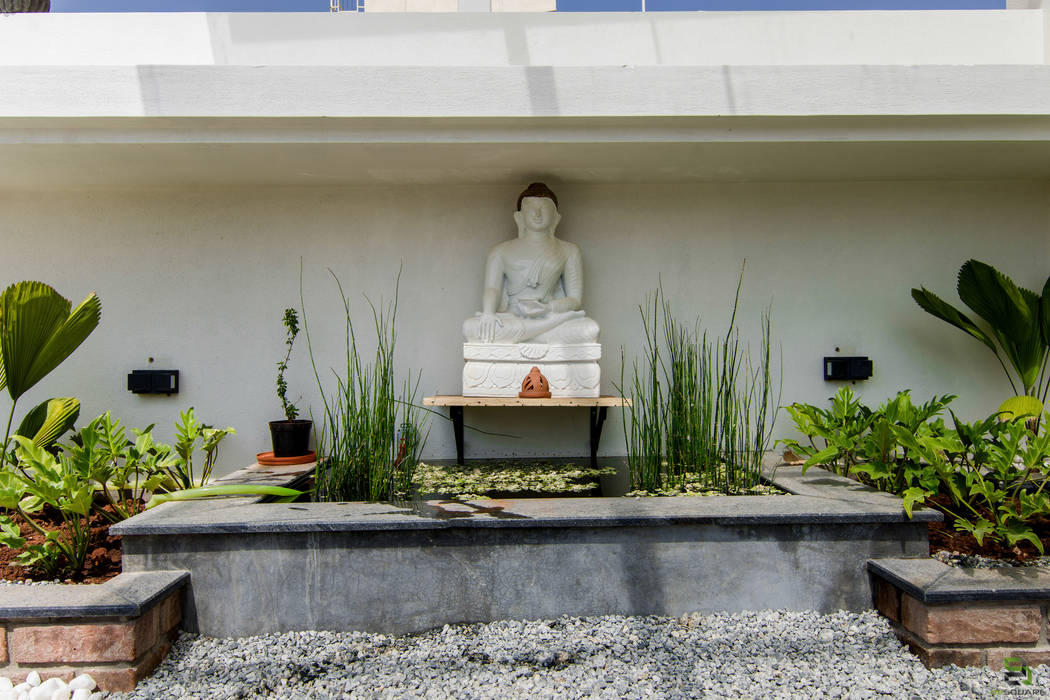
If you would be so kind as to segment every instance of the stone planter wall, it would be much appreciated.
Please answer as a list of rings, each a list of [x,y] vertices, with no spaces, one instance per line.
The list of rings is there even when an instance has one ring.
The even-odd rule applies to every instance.
[[[869,608],[866,563],[871,558],[921,556],[928,550],[927,521],[942,518],[936,511],[917,511],[909,521],[899,499],[815,468],[802,475],[798,467],[779,467],[773,481],[791,495],[733,497],[508,499],[403,503],[261,503],[248,498],[170,502],[113,526],[111,532],[122,536],[126,571],[185,570],[192,574],[186,597],[184,629],[216,637],[235,637],[303,629],[413,632],[460,622],[548,618],[563,615],[680,615],[687,612],[761,609],[858,610]],[[281,484],[296,479],[294,469],[254,468],[234,474],[220,481]]]
[[[58,676],[67,682],[80,673],[89,673],[102,690],[127,691],[157,666],[167,654],[172,639],[178,632],[182,617],[181,593],[190,576],[186,572],[160,571],[139,573],[125,573],[103,584],[73,585],[13,586],[0,587],[0,674],[19,683],[34,669],[44,678]]]
[[[967,569],[949,566],[931,559],[882,559],[869,562],[874,607],[891,621],[897,634],[928,667],[949,665],[1003,667],[1005,658],[1016,657],[1028,665],[1050,664],[1050,645],[1047,638],[1047,612],[1050,605],[1050,570],[1033,568],[1017,569]]]

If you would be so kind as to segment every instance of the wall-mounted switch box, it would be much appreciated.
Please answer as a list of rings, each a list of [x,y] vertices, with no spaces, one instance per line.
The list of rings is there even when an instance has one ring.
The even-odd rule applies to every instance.
[[[823,371],[825,380],[864,380],[870,378],[873,374],[873,362],[867,357],[848,357],[836,356],[836,357],[823,357]]]
[[[161,394],[170,395],[179,393],[179,370],[133,370],[127,377],[127,387],[129,391],[138,394]]]

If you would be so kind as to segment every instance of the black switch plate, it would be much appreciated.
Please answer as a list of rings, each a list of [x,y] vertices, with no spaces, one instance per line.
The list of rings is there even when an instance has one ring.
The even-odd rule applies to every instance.
[[[825,380],[850,381],[869,379],[873,374],[873,361],[866,357],[850,357],[837,356],[823,358],[823,372]]]
[[[179,370],[133,370],[127,377],[127,388],[135,394],[161,394],[170,395],[179,393]]]

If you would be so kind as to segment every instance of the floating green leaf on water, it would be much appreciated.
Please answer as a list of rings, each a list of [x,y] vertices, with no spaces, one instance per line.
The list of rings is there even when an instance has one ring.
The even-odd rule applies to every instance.
[[[656,489],[638,489],[626,493],[625,497],[642,497],[697,496],[702,497],[727,495],[719,486],[712,487],[709,480],[713,476],[709,474],[700,476],[688,477],[675,485]],[[760,495],[786,495],[785,491],[771,484],[761,481],[748,488],[740,490],[731,495],[747,496]],[[723,483],[726,477],[724,473],[726,467],[723,465],[712,472],[716,483]]]
[[[502,462],[474,462],[467,465],[419,463],[415,472],[414,484],[419,494],[443,494],[466,500],[494,493],[531,492],[572,495],[587,494],[600,488],[600,477],[616,475],[616,469],[612,467],[589,468],[570,463],[554,463],[547,461],[524,461]]]

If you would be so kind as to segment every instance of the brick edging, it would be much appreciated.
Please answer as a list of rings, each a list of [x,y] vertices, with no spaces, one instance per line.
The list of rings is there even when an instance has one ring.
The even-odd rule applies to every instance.
[[[0,591],[0,674],[18,682],[34,669],[44,677],[58,676],[67,681],[80,673],[90,673],[101,690],[128,691],[162,661],[179,629],[182,618],[182,590],[190,578],[185,571],[163,571],[159,572],[123,573],[104,584],[37,586],[4,586]]]
[[[895,632],[928,667],[948,665],[1003,667],[1003,658],[1019,657],[1028,665],[1050,664],[1050,644],[1047,637],[1047,613],[1050,606],[1050,571],[976,570],[951,567],[931,559],[888,559],[868,561],[873,607],[891,622]]]

